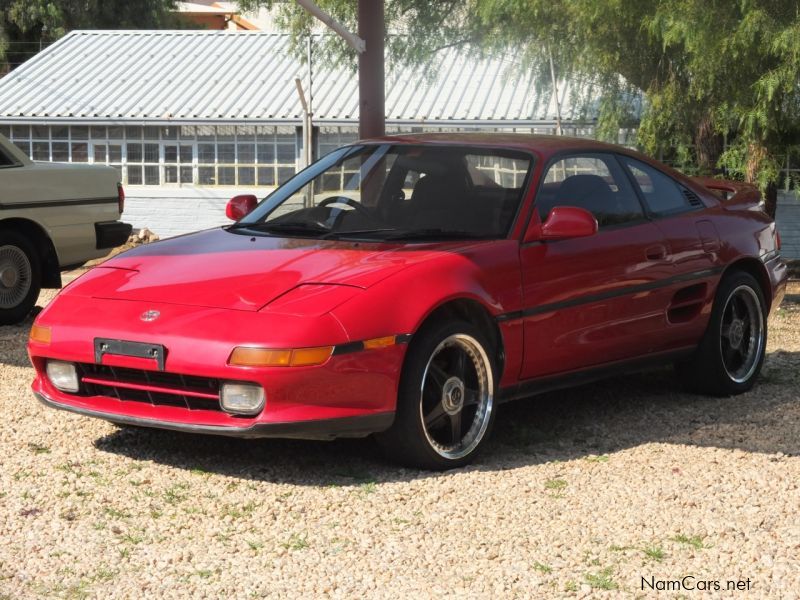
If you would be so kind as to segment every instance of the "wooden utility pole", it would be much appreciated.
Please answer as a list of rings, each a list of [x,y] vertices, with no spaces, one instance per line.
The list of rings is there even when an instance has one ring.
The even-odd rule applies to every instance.
[[[359,138],[381,137],[385,134],[385,81],[384,48],[385,19],[384,12],[384,0],[358,0],[358,36],[366,42],[366,50],[359,54]]]
[[[321,8],[312,0],[296,0],[298,4],[337,33],[353,48],[359,53],[359,137],[364,138],[379,137],[385,135],[385,94],[384,45],[385,21],[384,0],[358,0],[358,35],[354,35]]]

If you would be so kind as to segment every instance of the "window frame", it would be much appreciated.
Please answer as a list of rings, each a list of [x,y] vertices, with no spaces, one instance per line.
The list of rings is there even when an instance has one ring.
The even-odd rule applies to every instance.
[[[545,220],[539,215],[538,205],[538,200],[543,188],[547,174],[552,166],[559,161],[571,158],[580,158],[605,157],[617,165],[628,180],[629,184],[642,212],[642,218],[622,223],[605,226],[599,226],[596,235],[600,235],[607,231],[614,231],[620,229],[642,225],[652,220],[648,210],[641,197],[637,187],[630,182],[630,175],[619,159],[619,153],[613,151],[593,150],[584,151],[573,149],[558,152],[552,155],[545,165],[541,172],[540,179],[533,201],[531,215],[525,230],[526,232],[535,214],[539,216],[540,223],[544,224]],[[525,234],[523,231],[523,239]]]
[[[684,191],[689,189],[678,181],[673,177],[654,165],[639,158],[622,153],[616,153],[617,160],[629,179],[631,184],[641,203],[647,215],[649,220],[653,221],[678,216],[692,212],[703,210],[705,207],[696,207],[691,205],[684,195]],[[672,210],[667,212],[656,212],[651,209],[646,197],[625,159],[631,160],[644,165],[665,177],[674,184],[676,188],[683,198],[685,203],[685,208]]]
[[[212,124],[200,126],[172,123],[155,125],[71,123],[59,124],[48,121],[44,123],[0,125],[8,140],[34,162],[63,162],[81,164],[107,165],[118,171],[120,179],[126,185],[152,188],[165,187],[220,188],[224,186],[218,182],[219,168],[233,169],[233,182],[224,185],[239,188],[276,188],[282,180],[288,180],[297,173],[299,145],[303,141],[298,138],[296,128],[283,125],[222,125]],[[165,158],[166,146],[177,145],[178,151],[187,146],[192,146],[192,161],[167,162]],[[220,163],[218,154],[220,146],[227,143],[233,145],[233,162]],[[211,162],[200,162],[199,147],[209,143],[214,151]],[[271,148],[271,161],[259,162],[259,150],[261,146]],[[200,173],[203,168],[211,168],[213,182],[201,183]],[[169,166],[178,168],[178,181],[168,182],[166,173]],[[135,154],[139,146],[143,154],[135,161],[129,159]],[[269,183],[260,183],[259,172],[266,173],[265,180]],[[240,162],[241,150],[249,162]],[[201,127],[209,128],[209,132],[197,131]],[[59,161],[55,160],[54,152],[59,153]],[[186,177],[191,169],[191,181]],[[131,172],[136,182],[131,183]],[[34,156],[34,147],[39,154]],[[155,146],[159,149],[156,157]]]
[[[523,148],[479,144],[475,145],[466,145],[462,143],[437,144],[436,148],[450,148],[463,151],[463,158],[469,155],[469,151],[474,151],[474,155],[492,155],[507,158],[517,159],[524,157],[530,160],[528,169],[520,188],[520,196],[514,216],[510,221],[507,229],[502,236],[493,239],[512,239],[512,235],[520,220],[523,216],[523,209],[531,191],[537,166],[541,159],[539,155],[527,149]],[[410,142],[399,143],[395,142],[389,145],[409,147],[422,146],[429,147],[428,143]],[[366,144],[354,144],[350,147],[373,145],[377,146],[382,144]],[[468,168],[465,162],[465,175],[469,178]],[[469,185],[474,185],[470,178]],[[407,177],[408,169],[403,177]]]
[[[284,195],[294,179],[306,181],[300,184],[301,188],[324,171],[330,168],[337,162],[346,160],[359,151],[367,147],[377,149],[385,148],[384,153],[393,147],[431,147],[452,149],[499,155],[510,154],[512,159],[524,157],[530,160],[529,167],[520,190],[520,194],[515,213],[507,229],[492,240],[510,240],[523,214],[523,209],[531,192],[537,166],[542,158],[529,149],[484,144],[466,145],[462,143],[432,144],[421,142],[401,142],[393,141],[369,142],[344,145],[332,151],[297,173],[285,183],[275,189],[259,202],[258,207],[240,221],[240,223],[255,223],[268,220],[271,214],[293,194]]]

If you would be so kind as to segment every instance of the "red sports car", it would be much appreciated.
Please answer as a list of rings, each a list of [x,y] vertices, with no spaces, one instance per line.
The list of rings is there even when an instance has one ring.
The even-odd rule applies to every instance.
[[[245,437],[269,436],[320,439],[374,434],[390,456],[407,464],[438,470],[470,462],[487,438],[499,403],[652,363],[675,363],[678,376],[697,391],[730,396],[752,387],[764,360],[768,314],[781,303],[787,277],[774,221],[763,212],[758,191],[738,183],[692,179],[626,148],[579,139],[495,134],[434,134],[382,138],[340,148],[306,169],[258,204],[254,196],[236,196],[227,207],[235,224],[136,248],[102,264],[66,287],[38,317],[30,334],[29,353],[37,374],[32,389],[45,405],[124,424]]]

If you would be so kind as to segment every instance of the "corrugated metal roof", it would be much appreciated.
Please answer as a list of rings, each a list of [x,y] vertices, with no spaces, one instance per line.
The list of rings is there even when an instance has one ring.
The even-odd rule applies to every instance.
[[[303,115],[294,83],[295,77],[307,78],[307,67],[290,53],[290,38],[286,35],[262,32],[195,31],[74,31],[0,80],[0,120],[96,120],[122,122],[196,122],[297,123]],[[480,60],[451,48],[436,56],[438,67],[431,78],[423,75],[426,69],[402,68],[387,73],[386,90],[387,121],[391,123],[471,122],[484,121],[508,123],[554,122],[556,110],[551,91],[538,89],[530,72],[514,72],[515,65],[504,59]],[[355,122],[358,115],[358,77],[348,69],[315,68],[313,80],[313,108],[316,123]],[[563,119],[574,118],[568,84],[559,86]]]

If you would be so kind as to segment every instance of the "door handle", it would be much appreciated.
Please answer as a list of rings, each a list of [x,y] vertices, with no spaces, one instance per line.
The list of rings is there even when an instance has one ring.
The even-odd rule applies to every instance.
[[[663,245],[659,244],[654,246],[648,247],[645,252],[647,260],[653,260],[653,261],[666,259],[667,255],[667,248]]]

